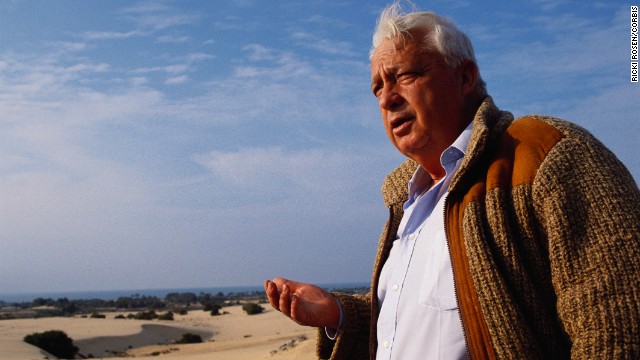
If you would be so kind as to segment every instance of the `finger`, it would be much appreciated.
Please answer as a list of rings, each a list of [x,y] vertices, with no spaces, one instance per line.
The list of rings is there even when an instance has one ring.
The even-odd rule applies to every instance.
[[[269,297],[269,285],[270,281],[268,280],[264,280],[263,285],[265,293],[267,297],[268,299]]]
[[[284,278],[280,278],[278,277],[273,279],[273,281],[277,286],[280,290],[284,285],[286,285],[290,288],[291,292],[292,293],[296,292],[298,289],[308,284],[303,283]]]
[[[272,280],[272,281],[277,287],[278,289],[282,289],[283,285],[284,285],[291,282],[291,281],[285,278],[277,277]]]
[[[279,310],[279,296],[276,284],[266,279],[265,284],[265,291],[267,295],[267,297],[271,305],[274,309]]]
[[[298,297],[296,293],[291,294],[290,310],[291,314],[291,319],[295,321],[296,323],[304,325],[307,325],[307,320],[305,317],[305,313],[299,310],[299,306],[300,302]]]
[[[279,303],[279,310],[286,315],[290,317],[291,317],[291,294],[289,286],[288,287],[285,283],[282,288],[282,293],[280,294]]]

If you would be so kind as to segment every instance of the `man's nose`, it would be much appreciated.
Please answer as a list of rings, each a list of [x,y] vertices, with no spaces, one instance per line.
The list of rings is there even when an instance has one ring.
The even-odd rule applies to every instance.
[[[394,110],[404,103],[403,97],[396,91],[395,91],[394,87],[389,87],[382,90],[382,94],[379,99],[380,107],[386,110]]]

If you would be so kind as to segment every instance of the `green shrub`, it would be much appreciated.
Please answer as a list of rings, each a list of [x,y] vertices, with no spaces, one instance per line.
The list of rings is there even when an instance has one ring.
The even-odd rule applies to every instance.
[[[181,344],[183,344],[202,343],[203,341],[201,336],[197,334],[188,333],[184,333],[181,339],[176,342],[176,343]]]
[[[252,315],[261,313],[264,311],[264,307],[256,303],[247,303],[242,306],[242,308],[248,315]]]
[[[216,316],[220,315],[220,312],[221,306],[217,304],[209,304],[205,307],[205,311],[210,311],[211,316]]]
[[[134,315],[134,319],[139,320],[150,320],[157,319],[158,317],[157,313],[155,311],[151,310],[150,311],[146,311],[138,312],[138,313]]]
[[[24,337],[24,341],[30,344],[40,348],[59,358],[72,359],[74,358],[79,349],[73,344],[73,340],[65,333],[59,330],[52,330],[41,333],[34,333]]]
[[[99,318],[104,319],[107,317],[103,314],[100,314],[96,312],[93,312],[90,317],[93,318]]]

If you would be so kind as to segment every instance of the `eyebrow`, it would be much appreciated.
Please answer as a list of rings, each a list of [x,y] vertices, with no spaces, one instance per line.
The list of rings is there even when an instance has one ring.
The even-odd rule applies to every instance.
[[[402,64],[393,64],[395,65],[387,66],[382,65],[382,72],[388,75],[392,75],[397,73]],[[372,77],[380,77],[380,71],[376,71],[374,76]]]

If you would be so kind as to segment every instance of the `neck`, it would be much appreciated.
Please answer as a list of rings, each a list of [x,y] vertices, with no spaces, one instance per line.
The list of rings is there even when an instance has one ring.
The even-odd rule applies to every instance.
[[[466,100],[468,105],[464,107],[466,109],[463,114],[463,118],[467,120],[460,122],[460,128],[456,130],[453,136],[445,141],[446,145],[441,144],[439,149],[425,153],[418,153],[408,154],[410,158],[417,162],[430,176],[434,183],[446,176],[446,171],[441,164],[440,157],[444,150],[450,146],[460,135],[473,120],[477,111],[483,100],[483,99],[475,93]]]
[[[427,157],[413,156],[410,157],[415,161],[428,173],[432,180],[432,184],[438,181],[443,178],[446,174],[446,170],[442,166],[440,160],[440,154],[438,154],[437,158],[433,159]]]

